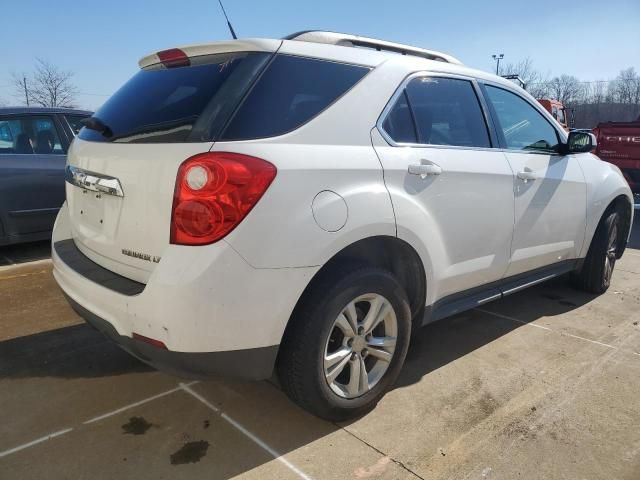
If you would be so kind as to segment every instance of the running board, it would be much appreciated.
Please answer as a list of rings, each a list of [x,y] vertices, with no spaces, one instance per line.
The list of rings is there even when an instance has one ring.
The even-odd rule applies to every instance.
[[[422,325],[426,324],[475,308],[492,301],[500,299],[506,296],[572,271],[578,267],[580,260],[575,259],[564,261],[532,271],[510,277],[445,297],[426,307]]]

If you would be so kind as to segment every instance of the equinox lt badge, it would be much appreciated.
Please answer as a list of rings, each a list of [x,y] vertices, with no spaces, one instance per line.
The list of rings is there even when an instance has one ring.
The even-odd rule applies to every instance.
[[[153,256],[148,254],[127,249],[122,249],[121,251],[123,255],[124,255],[142,260],[155,263],[159,263],[162,257],[158,256]]]

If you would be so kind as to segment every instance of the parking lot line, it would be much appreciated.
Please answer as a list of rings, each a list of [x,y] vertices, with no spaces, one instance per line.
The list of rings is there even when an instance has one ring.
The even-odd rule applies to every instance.
[[[500,318],[508,320],[529,326],[544,329],[558,334],[562,336],[567,336],[584,341],[601,346],[615,350],[620,350],[619,347],[597,341],[576,335],[564,332],[559,332],[548,327],[529,322],[522,321],[516,318],[487,310],[478,308],[474,310],[484,313]],[[623,349],[624,352],[633,354],[640,357],[640,353]]]
[[[17,452],[38,444],[47,441],[51,439],[65,434],[73,430],[73,428],[68,428],[50,434],[27,443],[10,449],[2,452],[0,452],[0,458]]]
[[[304,480],[312,480],[309,476],[285,458],[281,454],[234,419],[229,416],[198,393],[189,387],[192,384],[180,384],[180,387],[186,392],[201,402],[210,409],[251,440],[257,445],[274,457],[274,459],[280,462],[290,470]]]
[[[508,316],[495,312],[479,308],[477,308],[474,310],[484,313],[500,318],[508,320],[522,324],[550,331],[554,331],[551,328],[540,325],[533,323],[527,322]]]
[[[181,387],[177,387],[155,395],[136,402],[130,404],[105,414],[95,417],[83,422],[83,424],[90,424],[104,419],[120,413],[127,410],[144,404],[157,399],[171,394],[181,390]],[[187,385],[192,385],[199,382],[192,382]]]
[[[178,387],[171,389],[141,400],[127,405],[102,415],[90,419],[81,423],[87,425],[115,415],[127,410],[166,396],[179,391],[184,390],[184,386],[188,387],[199,382],[193,381],[183,386],[182,384]],[[17,452],[38,444],[44,442],[72,431],[74,428],[68,428],[47,435],[27,443],[2,452],[0,452],[0,458]]]

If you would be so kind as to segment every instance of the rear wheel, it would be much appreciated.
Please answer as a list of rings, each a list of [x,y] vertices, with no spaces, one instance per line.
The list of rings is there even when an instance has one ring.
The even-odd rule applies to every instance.
[[[407,297],[402,287],[391,273],[376,268],[363,267],[329,276],[317,283],[294,314],[282,345],[278,363],[278,372],[283,389],[298,404],[315,415],[335,422],[360,415],[372,408],[396,380],[406,356],[411,328],[411,316]]]
[[[581,271],[574,276],[574,283],[580,288],[588,292],[598,294],[604,293],[609,288],[620,245],[621,229],[620,214],[616,209],[615,210],[605,213],[597,228]]]

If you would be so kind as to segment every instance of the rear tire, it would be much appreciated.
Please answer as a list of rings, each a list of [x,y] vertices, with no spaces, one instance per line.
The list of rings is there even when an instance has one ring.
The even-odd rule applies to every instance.
[[[598,226],[591,243],[588,253],[581,270],[573,276],[574,285],[587,292],[597,294],[602,294],[609,288],[620,244],[621,230],[621,215],[616,209],[605,213]]]
[[[369,267],[353,267],[323,276],[304,297],[296,308],[282,343],[278,360],[278,375],[283,389],[292,400],[312,414],[331,421],[341,421],[361,415],[372,409],[396,380],[406,357],[411,331],[411,313],[406,293],[395,277],[385,270]]]

